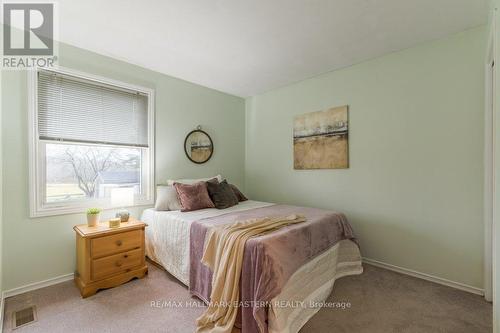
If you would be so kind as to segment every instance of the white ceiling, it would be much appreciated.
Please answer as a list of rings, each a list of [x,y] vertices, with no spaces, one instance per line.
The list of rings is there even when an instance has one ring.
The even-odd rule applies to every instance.
[[[165,0],[161,1],[115,0],[59,0],[60,39],[64,42],[130,62],[163,73],[238,96],[251,96],[332,70],[344,67],[429,40],[435,39],[486,23],[489,0],[201,0]]]

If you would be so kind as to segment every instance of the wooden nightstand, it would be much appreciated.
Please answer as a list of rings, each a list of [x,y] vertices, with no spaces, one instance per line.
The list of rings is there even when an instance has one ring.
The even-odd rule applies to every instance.
[[[148,269],[145,262],[145,232],[146,223],[135,220],[131,220],[115,228],[109,228],[107,223],[102,223],[95,227],[90,227],[86,225],[78,225],[74,227],[76,234],[77,268],[75,275],[75,282],[84,298],[93,295],[100,289],[111,288],[129,281],[134,278],[143,278],[147,273]]]

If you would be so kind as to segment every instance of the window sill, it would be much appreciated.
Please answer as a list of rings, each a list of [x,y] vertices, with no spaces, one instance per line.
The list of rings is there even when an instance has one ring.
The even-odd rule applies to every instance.
[[[78,206],[58,207],[51,207],[37,208],[31,211],[29,218],[35,219],[38,218],[54,216],[62,215],[81,214],[86,214],[86,210],[91,206],[87,204],[87,205]],[[154,200],[144,200],[132,206],[124,207],[114,207],[108,206],[102,207],[103,211],[116,210],[124,208],[133,208],[149,206],[154,206]],[[98,207],[100,205],[93,205]]]

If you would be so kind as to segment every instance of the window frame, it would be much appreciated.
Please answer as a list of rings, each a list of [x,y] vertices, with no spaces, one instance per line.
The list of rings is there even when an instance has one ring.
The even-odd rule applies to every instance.
[[[145,193],[138,199],[134,199],[134,206],[154,205],[155,195],[155,148],[154,144],[155,132],[154,120],[155,94],[154,89],[135,85],[62,67],[55,69],[48,69],[34,68],[28,71],[28,105],[29,163],[30,218],[77,213],[81,213],[90,206],[96,206],[106,209],[120,208],[111,206],[110,201],[101,199],[92,199],[79,201],[45,204],[45,186],[46,178],[45,151],[41,151],[49,142],[58,143],[55,141],[43,140],[39,138],[38,123],[38,71],[47,71],[70,76],[95,83],[97,85],[104,85],[141,93],[146,95],[148,99],[148,148],[143,148],[141,160],[141,182],[146,177]],[[88,143],[68,142],[59,143],[90,145]],[[98,146],[110,147],[114,145],[95,144]],[[123,148],[128,146],[119,146]]]

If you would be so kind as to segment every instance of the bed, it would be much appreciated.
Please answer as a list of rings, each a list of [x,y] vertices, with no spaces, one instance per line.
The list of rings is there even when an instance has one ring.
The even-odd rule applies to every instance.
[[[190,212],[170,211],[157,211],[153,209],[148,209],[143,212],[142,220],[150,225],[146,229],[146,254],[153,261],[159,264],[190,289],[191,293],[207,302],[210,289],[206,282],[210,279],[209,273],[196,262],[197,249],[204,247],[197,238],[196,244],[192,244],[195,238],[192,234],[193,230],[200,230],[200,226],[205,226],[209,224],[251,215],[255,212],[267,214],[274,209],[279,209],[278,205],[270,203],[248,200],[226,209],[204,209]],[[321,304],[331,293],[335,280],[344,276],[362,273],[361,257],[358,246],[353,239],[341,239],[332,246],[318,254],[313,256],[297,269],[293,273],[282,287],[278,295],[274,296],[267,310],[266,327],[262,328],[253,323],[247,323],[242,326],[241,317],[236,326],[241,327],[243,332],[267,331],[272,332],[297,332],[322,307],[318,306],[286,306],[293,304]],[[291,207],[295,210],[307,214],[312,212],[312,208],[286,206],[281,207]],[[204,281],[204,285],[196,285],[196,281]]]

